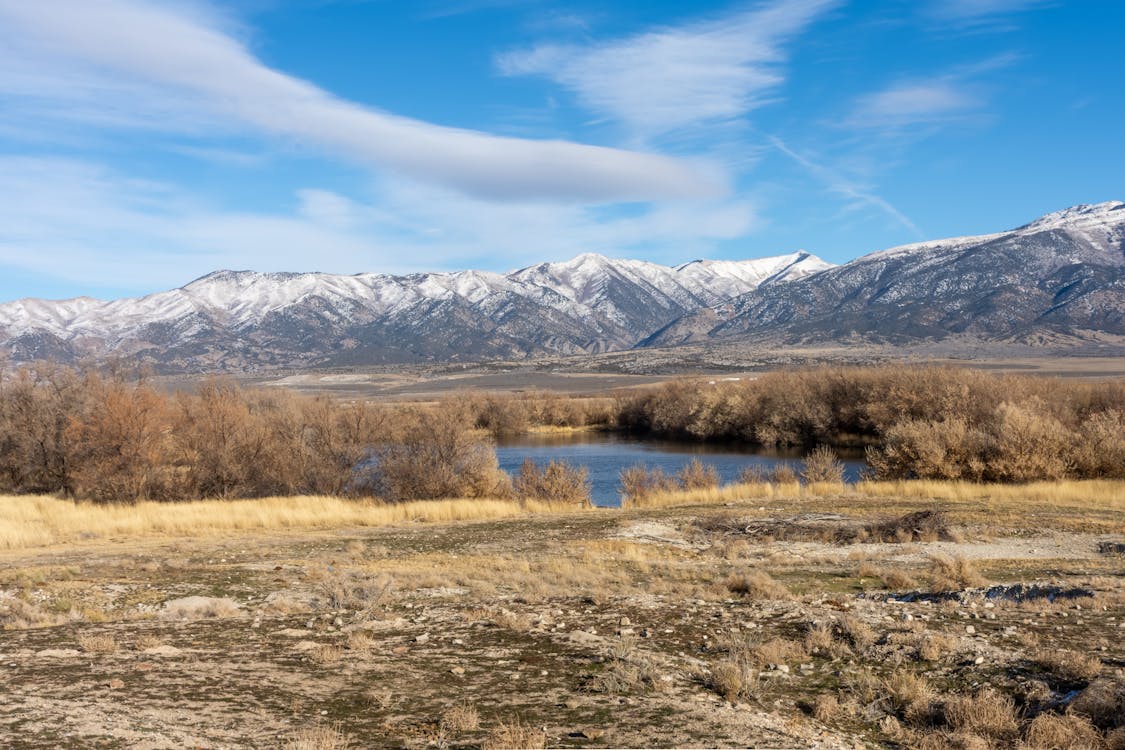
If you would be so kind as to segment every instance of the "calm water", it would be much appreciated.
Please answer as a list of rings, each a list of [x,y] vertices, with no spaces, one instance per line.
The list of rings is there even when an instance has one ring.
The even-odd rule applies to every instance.
[[[498,442],[496,449],[501,469],[515,473],[527,457],[542,465],[551,460],[559,460],[588,468],[592,489],[592,498],[595,505],[613,507],[620,505],[618,473],[623,469],[639,463],[660,468],[667,474],[675,474],[694,458],[715,467],[724,483],[734,481],[744,468],[756,466],[767,472],[782,461],[797,466],[803,456],[800,452],[760,451],[739,450],[711,445],[638,439],[612,434],[581,433],[574,435],[536,435],[505,439]],[[849,481],[856,481],[867,464],[858,458],[843,459],[845,478]]]

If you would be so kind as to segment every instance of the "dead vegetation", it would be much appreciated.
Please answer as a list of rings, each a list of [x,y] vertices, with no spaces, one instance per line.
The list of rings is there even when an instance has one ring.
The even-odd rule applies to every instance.
[[[768,373],[752,380],[733,382],[676,381],[623,402],[616,422],[628,430],[670,438],[742,442],[765,446],[818,446],[869,445],[868,459],[877,477],[1014,482],[1076,478],[1125,478],[1125,384],[1120,380],[1093,382],[992,374],[966,369],[896,366],[859,368],[840,367]],[[828,455],[812,455],[815,470],[806,480],[836,482]]]

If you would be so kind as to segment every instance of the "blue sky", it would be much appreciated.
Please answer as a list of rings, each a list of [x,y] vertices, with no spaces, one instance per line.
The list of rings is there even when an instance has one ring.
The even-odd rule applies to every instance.
[[[697,258],[753,258],[805,249],[837,263],[880,248],[931,238],[998,231],[1070,205],[1124,198],[1125,145],[1122,140],[1125,9],[1120,3],[1035,0],[771,0],[767,2],[601,2],[538,0],[55,0],[0,0],[0,297],[123,296],[176,287],[217,268],[355,273],[480,268],[500,271],[589,251],[674,264]]]

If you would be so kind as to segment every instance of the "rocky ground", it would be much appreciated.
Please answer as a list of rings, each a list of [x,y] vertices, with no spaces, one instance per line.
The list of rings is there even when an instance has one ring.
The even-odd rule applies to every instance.
[[[5,748],[664,747],[1125,747],[1125,595],[1124,519],[1118,508],[1094,514],[1089,524],[914,501],[863,509],[832,498],[764,505],[583,512],[501,521],[249,536],[221,540],[131,539],[0,553],[0,743]]]

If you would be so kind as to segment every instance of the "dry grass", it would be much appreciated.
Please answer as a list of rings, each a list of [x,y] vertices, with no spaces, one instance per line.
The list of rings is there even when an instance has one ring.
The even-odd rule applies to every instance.
[[[874,630],[858,617],[851,615],[846,615],[839,621],[839,629],[842,635],[859,651],[865,650],[875,643],[877,636]]]
[[[791,595],[787,588],[782,584],[773,579],[770,575],[762,571],[754,571],[746,574],[734,574],[726,581],[726,588],[731,592],[750,599],[767,599],[780,600],[789,599]]]
[[[929,724],[932,718],[933,706],[937,693],[933,686],[926,678],[909,671],[898,671],[883,682],[884,693],[894,714],[915,725]]]
[[[344,655],[344,651],[336,645],[330,644],[320,644],[309,651],[308,655],[311,661],[317,664],[324,665],[329,665],[338,662]]]
[[[480,716],[478,711],[471,703],[463,702],[452,706],[443,713],[441,719],[441,726],[450,732],[459,733],[473,731],[480,727]]]
[[[540,729],[523,724],[517,716],[509,722],[502,722],[490,732],[481,745],[481,750],[536,750],[546,747],[547,741],[546,734]]]
[[[954,696],[946,700],[943,711],[947,723],[956,730],[975,734],[982,737],[999,740],[1013,737],[1017,734],[1019,726],[1018,715],[1012,699],[991,689],[984,689],[971,696]]]
[[[321,496],[280,497],[232,501],[213,500],[172,503],[143,502],[133,505],[98,505],[70,501],[44,496],[2,496],[0,500],[0,549],[16,549],[95,539],[156,536],[213,537],[238,532],[248,532],[334,528],[351,526],[372,527],[416,521],[434,523],[505,518],[564,510],[561,506],[534,502],[520,503],[505,500],[471,499],[439,500],[389,504]]]
[[[833,721],[841,715],[842,709],[836,695],[829,693],[821,693],[815,700],[812,709],[812,713],[815,718],[823,723],[828,723]]]
[[[955,591],[969,587],[981,586],[986,583],[986,579],[979,573],[972,562],[964,557],[933,556],[931,560],[930,577],[930,585],[936,591]]]
[[[710,689],[732,702],[744,698],[752,697],[757,689],[757,674],[746,660],[737,656],[731,656],[716,663],[707,674],[699,675],[697,679]]]
[[[144,651],[153,648],[158,648],[166,644],[164,640],[158,636],[151,634],[145,634],[140,636],[135,640],[134,647],[136,651]]]
[[[111,634],[82,634],[77,637],[77,643],[82,650],[88,653],[108,654],[117,652],[119,647],[115,637]]]
[[[772,497],[776,494],[771,484],[753,482],[723,485],[723,486],[692,489],[675,489],[628,497],[623,506],[629,508],[653,508],[700,505],[718,505]]]
[[[1078,716],[1043,713],[1032,720],[1026,729],[1022,747],[1028,750],[1101,750],[1107,746],[1100,734],[1088,720]]]
[[[1103,665],[1099,658],[1080,652],[1062,649],[1057,650],[1041,649],[1031,654],[1031,661],[1054,676],[1062,680],[1070,682],[1084,682],[1092,680],[1100,674]]]
[[[888,497],[911,499],[936,499],[963,502],[991,501],[1004,504],[1061,503],[1077,508],[1103,507],[1108,509],[1125,510],[1125,480],[1069,480],[1020,484],[981,483],[962,481],[920,480],[899,480],[895,481],[863,481],[854,485],[855,492],[862,496],[881,498]]]
[[[294,732],[284,746],[284,750],[345,750],[352,745],[337,725],[329,725],[319,724],[314,726],[300,729]]]
[[[1098,727],[1105,730],[1125,728],[1125,676],[1119,674],[1113,679],[1100,678],[1093,681],[1072,702],[1068,710],[1089,719]]]

